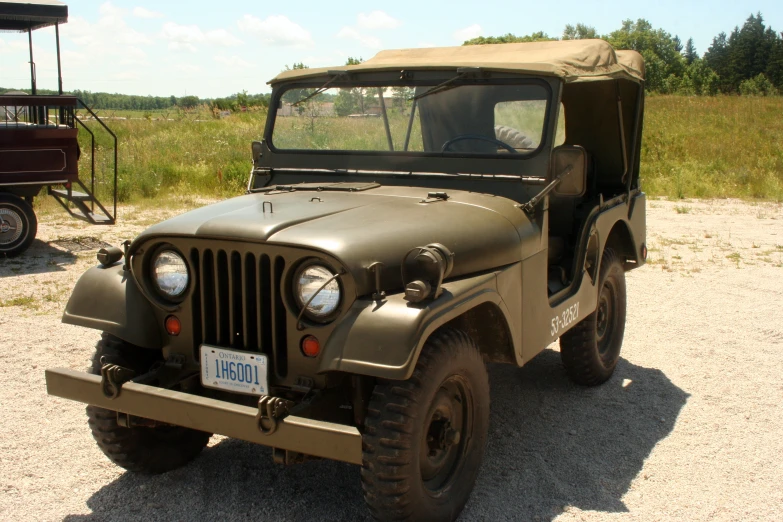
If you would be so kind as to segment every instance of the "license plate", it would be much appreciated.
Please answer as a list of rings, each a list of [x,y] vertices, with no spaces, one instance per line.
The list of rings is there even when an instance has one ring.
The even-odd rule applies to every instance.
[[[267,359],[265,355],[251,352],[229,350],[203,344],[200,348],[201,372],[201,382],[205,387],[252,395],[262,395],[268,393],[267,373]]]

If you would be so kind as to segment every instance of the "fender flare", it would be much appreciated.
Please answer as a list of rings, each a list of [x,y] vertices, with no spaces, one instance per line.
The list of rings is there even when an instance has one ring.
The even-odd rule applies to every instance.
[[[145,348],[158,349],[163,348],[160,332],[152,306],[139,289],[128,272],[123,269],[122,262],[106,267],[98,266],[91,268],[80,277],[67,304],[62,320],[63,323],[81,326],[106,332],[134,345]]]
[[[388,296],[382,301],[367,299],[357,300],[329,337],[324,348],[319,373],[337,371],[394,380],[407,380],[412,374],[423,346],[429,336],[438,328],[476,306],[491,301],[500,307],[508,323],[508,312],[497,289],[497,273],[493,272],[443,284],[443,294],[437,299],[419,304],[413,304],[404,300],[402,293]]]

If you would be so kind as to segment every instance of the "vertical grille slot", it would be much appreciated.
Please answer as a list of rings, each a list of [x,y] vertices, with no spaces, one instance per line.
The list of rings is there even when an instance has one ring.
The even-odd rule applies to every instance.
[[[261,341],[262,351],[272,357],[273,347],[272,318],[272,287],[271,264],[270,259],[268,255],[262,255],[259,266],[258,289],[259,287],[259,337]]]
[[[273,333],[275,340],[274,345],[276,349],[275,357],[276,369],[279,376],[284,377],[287,375],[287,343],[286,320],[286,311],[282,299],[282,295],[283,273],[285,265],[285,260],[279,256],[275,258],[274,269],[274,283],[273,290],[275,294],[273,317],[274,326]]]
[[[231,347],[236,348],[245,348],[245,340],[243,322],[243,279],[241,255],[237,252],[233,251],[230,257],[228,284],[229,288],[229,315],[230,333],[231,337],[229,342]]]
[[[243,336],[245,341],[244,347],[249,350],[256,350],[261,351],[262,348],[259,342],[258,333],[259,323],[257,315],[258,303],[259,298],[257,293],[255,257],[253,254],[247,253],[244,259],[242,274],[242,300],[244,304],[243,309]]]
[[[201,298],[202,308],[201,312],[202,322],[203,341],[207,343],[217,343],[217,313],[215,308],[216,302],[214,271],[214,257],[211,250],[205,250],[202,255],[202,262],[200,268],[200,276]]]
[[[196,281],[192,298],[195,351],[198,355],[198,346],[203,343],[265,353],[269,359],[270,369],[279,379],[287,375],[287,312],[283,303],[285,260],[282,256],[273,256],[230,250],[192,249],[191,262]]]
[[[229,346],[230,340],[229,300],[228,261],[226,252],[222,250],[217,252],[215,267],[215,279],[217,282],[217,301],[216,305],[217,317],[217,343],[221,345]]]
[[[203,342],[204,334],[203,327],[204,327],[202,302],[203,284],[203,279],[201,276],[200,268],[201,264],[198,250],[192,248],[191,257],[192,276],[195,286],[193,293],[192,320],[193,322],[193,336],[194,346],[198,347]]]

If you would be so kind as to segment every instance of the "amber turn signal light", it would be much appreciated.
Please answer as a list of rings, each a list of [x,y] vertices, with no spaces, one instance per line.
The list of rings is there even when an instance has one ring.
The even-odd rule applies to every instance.
[[[320,344],[317,338],[313,336],[307,336],[302,339],[301,345],[301,349],[304,355],[311,357],[316,357],[320,352]]]
[[[175,316],[171,315],[166,318],[164,323],[167,333],[173,336],[178,336],[181,332],[181,321]]]

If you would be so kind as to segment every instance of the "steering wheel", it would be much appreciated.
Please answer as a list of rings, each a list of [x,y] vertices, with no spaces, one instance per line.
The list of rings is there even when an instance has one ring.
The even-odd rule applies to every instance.
[[[477,140],[489,142],[505,149],[511,153],[516,154],[519,152],[508,144],[498,139],[476,134],[465,134],[463,135],[459,135],[445,142],[442,147],[440,152],[444,152],[448,151],[450,146],[458,141],[469,140]]]

